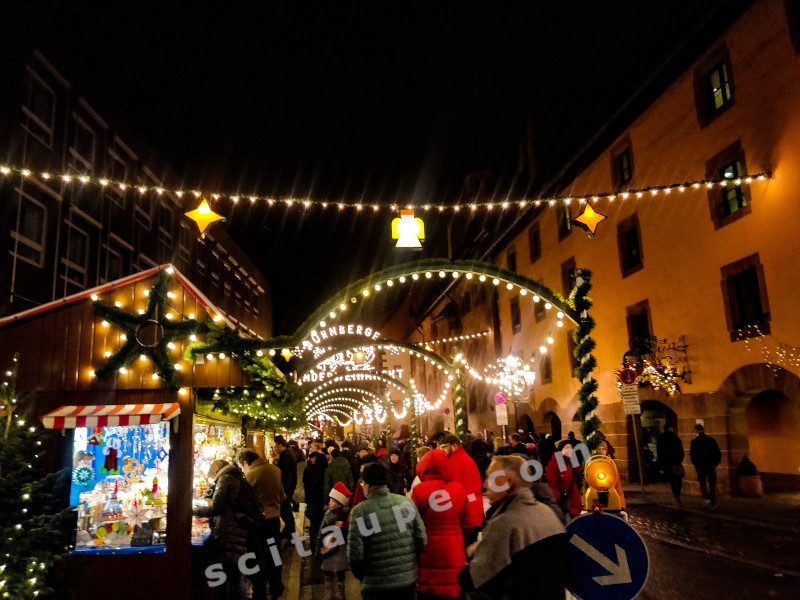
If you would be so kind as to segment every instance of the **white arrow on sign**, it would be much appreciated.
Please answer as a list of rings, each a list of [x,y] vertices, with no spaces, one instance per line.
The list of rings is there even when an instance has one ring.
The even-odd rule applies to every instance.
[[[577,535],[573,535],[570,542],[607,570],[611,575],[592,577],[600,586],[631,583],[632,580],[625,551],[619,546],[615,544],[617,556],[617,564],[616,564],[584,540]]]

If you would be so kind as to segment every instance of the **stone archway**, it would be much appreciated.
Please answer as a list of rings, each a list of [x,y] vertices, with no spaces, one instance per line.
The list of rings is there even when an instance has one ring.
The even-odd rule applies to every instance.
[[[765,491],[795,490],[800,488],[799,463],[791,471],[785,462],[793,459],[783,457],[784,448],[796,438],[800,408],[800,376],[780,367],[771,367],[762,363],[744,365],[729,375],[720,387],[720,391],[728,397],[727,420],[727,465],[735,479],[736,468],[745,454],[749,455],[761,473]],[[781,421],[787,419],[788,434]],[[751,455],[754,449],[761,464]],[[795,461],[798,455],[794,449]]]
[[[563,435],[561,418],[554,412],[548,412],[544,417],[545,422],[544,433],[551,433],[556,443],[561,440]]]
[[[780,479],[790,479],[780,476],[789,475],[796,479],[800,465],[800,438],[797,433],[800,429],[800,402],[778,391],[769,389],[753,397],[745,409],[745,417],[750,459],[754,462],[764,478],[772,480],[778,485]]]
[[[533,422],[527,414],[523,413],[519,415],[517,424],[517,428],[523,431],[525,436],[530,433],[534,432],[535,430]]]
[[[643,400],[641,404],[641,414],[639,422],[641,426],[639,437],[642,447],[643,469],[648,482],[668,481],[668,477],[659,473],[657,449],[657,440],[664,431],[667,425],[671,425],[677,431],[677,424],[678,420],[676,412],[666,404],[657,400]],[[633,445],[633,438],[629,435],[629,456],[634,458],[630,461],[632,468],[638,469],[635,464],[636,458],[636,451]]]

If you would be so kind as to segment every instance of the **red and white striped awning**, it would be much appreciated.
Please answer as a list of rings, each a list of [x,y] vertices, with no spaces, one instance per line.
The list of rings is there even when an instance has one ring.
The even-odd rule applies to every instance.
[[[137,404],[86,406],[63,406],[43,416],[42,421],[46,429],[70,429],[78,427],[128,426],[158,423],[162,421],[171,419],[180,414],[180,408],[178,403],[165,403],[161,404]]]

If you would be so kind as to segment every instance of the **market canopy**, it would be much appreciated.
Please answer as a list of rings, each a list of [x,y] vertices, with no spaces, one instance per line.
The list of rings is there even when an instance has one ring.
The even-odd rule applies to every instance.
[[[70,429],[78,427],[127,426],[154,424],[174,418],[180,414],[180,407],[178,403],[162,403],[160,404],[135,404],[113,405],[79,406],[63,406],[43,416],[42,419],[45,429]]]

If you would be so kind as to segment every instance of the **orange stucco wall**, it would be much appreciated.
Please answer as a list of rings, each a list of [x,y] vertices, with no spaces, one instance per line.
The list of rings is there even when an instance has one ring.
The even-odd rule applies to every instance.
[[[707,161],[732,143],[740,140],[749,174],[771,170],[772,179],[750,186],[751,213],[715,230],[706,188],[642,197],[598,201],[594,208],[607,217],[591,240],[578,228],[559,242],[556,209],[544,206],[536,219],[541,233],[542,256],[531,265],[527,230],[498,252],[496,262],[504,266],[507,248],[515,246],[518,271],[561,292],[561,264],[574,256],[576,266],[592,270],[597,370],[599,409],[604,431],[619,450],[617,456],[622,474],[634,472],[628,461],[631,425],[622,412],[613,376],[629,344],[625,307],[648,300],[652,334],[673,341],[685,335],[692,374],[691,384],[681,383],[682,395],[668,397],[664,392],[642,388],[642,400],[658,400],[677,414],[677,431],[688,447],[698,418],[723,449],[722,488],[733,482],[734,467],[749,449],[744,408],[755,393],[773,388],[788,396],[794,411],[800,410],[797,363],[773,372],[764,365],[760,341],[732,342],[726,320],[720,268],[757,252],[763,269],[769,305],[771,334],[763,342],[772,349],[778,342],[800,347],[800,320],[795,316],[800,280],[797,206],[800,198],[800,58],[792,42],[783,0],[762,0],[754,4],[723,36],[620,134],[619,141],[629,138],[635,169],[630,190],[705,179]],[[571,376],[567,338],[571,323],[558,330],[554,314],[536,325],[531,296],[521,297],[522,332],[512,333],[510,310],[511,293],[499,286],[499,304],[501,352],[530,357],[552,330],[552,383],[543,384],[538,377],[528,406],[538,430],[543,430],[545,412],[558,414],[567,433],[576,410],[578,382]],[[705,127],[700,124],[695,103],[694,75],[719,47],[727,47],[734,80],[734,104]],[[620,142],[613,143],[561,191],[576,200],[571,203],[573,217],[579,214],[578,198],[613,191],[611,150]],[[617,224],[635,213],[639,216],[643,269],[622,278],[617,238]],[[485,405],[470,416],[472,429],[492,424],[490,407]],[[779,468],[782,473],[797,473],[799,456],[786,456]],[[472,327],[492,326],[489,319]],[[768,469],[778,469],[772,460]]]

